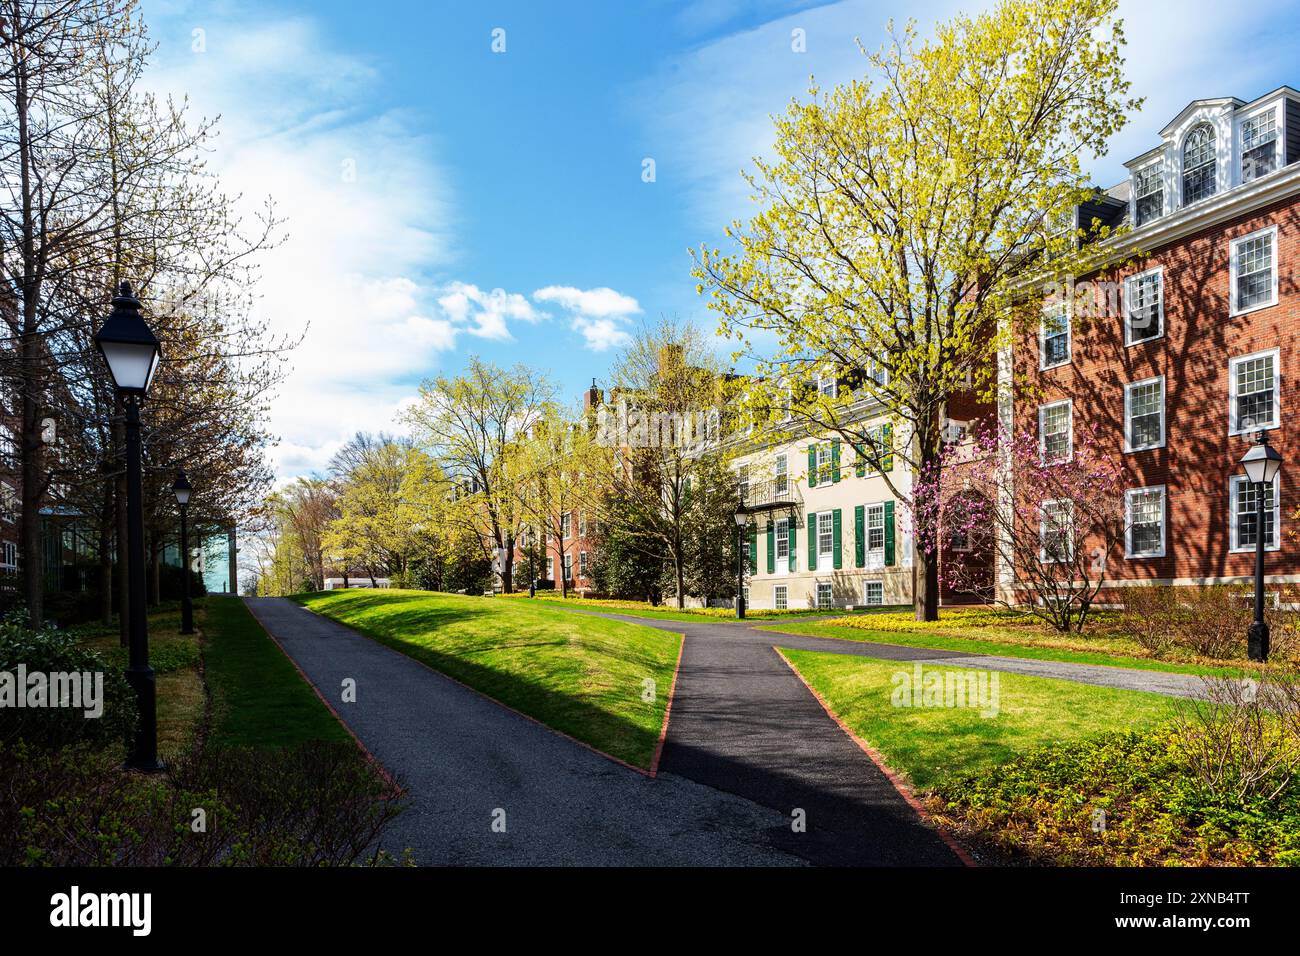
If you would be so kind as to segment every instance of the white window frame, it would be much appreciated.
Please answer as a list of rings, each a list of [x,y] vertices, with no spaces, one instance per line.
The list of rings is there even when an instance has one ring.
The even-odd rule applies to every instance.
[[[788,585],[776,585],[773,589],[773,604],[774,610],[788,610]]]
[[[562,540],[568,540],[572,535],[572,512],[566,512],[561,515],[561,536]]]
[[[833,587],[830,582],[820,582],[816,582],[814,591],[816,606],[818,610],[825,610],[834,608],[834,596]],[[823,588],[825,588],[828,594],[827,602],[824,605],[821,597]]]
[[[1219,150],[1220,133],[1215,124],[1207,119],[1203,119],[1191,124],[1182,138],[1178,148],[1178,164],[1179,172],[1178,183],[1181,208],[1185,208],[1212,198],[1220,193],[1220,180],[1221,174]],[[1213,186],[1207,194],[1190,200],[1187,195],[1187,144],[1192,135],[1203,127],[1209,129],[1212,160],[1192,169],[1198,169],[1208,165],[1213,168],[1213,174],[1209,180]]]
[[[775,457],[774,476],[774,493],[778,495],[783,495],[789,492],[788,457],[784,453]]]
[[[1073,418],[1072,399],[1062,399],[1040,405],[1038,417],[1040,456],[1040,463],[1048,464],[1046,455],[1047,439],[1045,428],[1045,420],[1047,411],[1062,405],[1067,406],[1067,427],[1066,431],[1068,447],[1068,451],[1065,456],[1051,463],[1059,463],[1073,461]]]
[[[741,463],[736,466],[736,477],[739,494],[743,497],[747,497],[750,489],[750,467],[748,463]]]
[[[565,552],[563,556],[562,566],[563,572],[565,576],[564,580],[570,582],[574,580],[573,573],[573,555],[569,552]]]
[[[1230,303],[1230,317],[1248,314],[1278,305],[1279,277],[1279,261],[1278,228],[1275,224],[1230,241],[1229,259]],[[1258,238],[1266,234],[1270,236],[1271,244],[1271,292],[1270,299],[1243,309],[1238,307],[1238,282],[1237,249],[1242,243]]]
[[[8,570],[16,570],[18,551],[16,543],[9,541],[4,541],[0,543],[0,568]]]
[[[816,471],[816,480],[818,484],[831,480],[832,456],[832,448],[830,442],[822,442],[814,445],[814,459]]]
[[[1239,520],[1238,501],[1239,487],[1249,481],[1245,475],[1235,475],[1230,478],[1229,498],[1230,516],[1230,553],[1256,553],[1256,544],[1242,545],[1238,542],[1239,533]],[[1280,472],[1272,481],[1272,497],[1273,501],[1272,514],[1274,530],[1273,543],[1265,546],[1265,551],[1279,551],[1281,544],[1282,534],[1280,500]]]
[[[818,372],[816,385],[819,397],[825,397],[833,399],[837,398],[838,383],[833,369],[823,369]],[[827,388],[826,382],[829,382],[829,391]]]
[[[1168,512],[1167,493],[1165,484],[1145,487],[1128,489],[1125,493],[1125,559],[1139,559],[1162,558],[1166,556]],[[1146,552],[1138,552],[1133,549],[1132,534],[1134,525],[1132,508],[1134,498],[1141,495],[1147,495],[1158,491],[1160,498],[1160,544],[1157,550]]]
[[[1281,428],[1282,412],[1280,401],[1280,348],[1272,348],[1249,354],[1230,358],[1228,365],[1228,384],[1229,390],[1228,415],[1229,435],[1237,435]],[[1264,358],[1271,357],[1273,362],[1273,398],[1274,420],[1272,424],[1264,425],[1255,424],[1246,429],[1239,427],[1237,417],[1237,365],[1243,362]]]
[[[878,556],[882,562],[885,546],[885,512],[884,503],[868,504],[865,508],[864,521],[864,553],[869,561],[874,556]],[[880,546],[875,548],[871,546],[872,531],[878,529],[880,534]],[[878,527],[873,520],[874,515],[879,515]]]
[[[778,573],[784,572],[788,574],[789,544],[789,518],[779,518],[774,521],[773,532],[775,537],[774,548],[774,558]],[[785,554],[781,554],[784,547]]]
[[[817,513],[816,518],[817,540],[817,557],[819,562],[824,558],[830,560],[834,558],[834,536],[833,513],[829,511]],[[823,529],[823,520],[825,524],[825,531],[829,544],[824,551],[822,547]]]
[[[1132,190],[1130,215],[1136,227],[1140,228],[1165,215],[1168,208],[1168,197],[1169,191],[1163,159],[1156,159],[1136,169],[1131,172],[1131,184]],[[1158,174],[1156,180],[1160,185],[1161,202],[1160,211],[1143,223],[1137,224],[1138,201],[1146,196],[1140,196],[1137,191],[1138,178],[1155,166]]]
[[[1124,388],[1124,452],[1131,453],[1162,448],[1166,446],[1167,433],[1166,392],[1164,375],[1161,375],[1127,384]],[[1159,440],[1152,444],[1136,446],[1131,443],[1132,431],[1132,391],[1137,388],[1153,384],[1158,383],[1160,387],[1160,431]]]
[[[1163,338],[1165,330],[1164,292],[1163,279],[1163,266],[1161,265],[1125,278],[1124,295],[1124,338],[1126,347],[1145,345]],[[1154,274],[1158,277],[1159,299],[1157,314],[1158,332],[1154,335],[1139,339],[1133,338],[1130,304],[1135,300],[1132,291],[1139,281]]]
[[[588,578],[589,562],[589,553],[585,550],[579,552],[579,576],[583,578]]]
[[[1253,182],[1280,169],[1284,164],[1284,124],[1279,117],[1278,106],[1274,104],[1241,118],[1236,132],[1239,138],[1239,153],[1236,174],[1239,182],[1243,184]],[[1273,137],[1267,145],[1273,145],[1273,168],[1267,173],[1260,174],[1246,178],[1245,157],[1248,149],[1259,148],[1263,143],[1249,148],[1246,143],[1246,131],[1248,125],[1267,119],[1273,122]]]
[[[863,602],[864,606],[884,606],[884,599],[883,581],[879,580],[868,580],[863,582]],[[878,600],[873,600],[870,594],[870,589],[878,589],[879,593]]]
[[[1045,371],[1071,364],[1072,360],[1072,320],[1068,302],[1054,302],[1044,306],[1040,319],[1039,334],[1039,371]],[[1053,312],[1059,308],[1064,319],[1064,334],[1066,338],[1066,358],[1061,361],[1049,364],[1046,359],[1047,326],[1046,321],[1049,312]]]
[[[1073,502],[1068,499],[1053,499],[1044,501],[1040,505],[1039,536],[1039,547],[1040,560],[1045,563],[1061,564],[1073,562],[1076,547],[1073,506]],[[1054,506],[1059,504],[1067,504],[1069,513],[1068,537],[1066,544],[1066,555],[1063,559],[1049,558],[1046,549],[1043,545],[1047,528],[1047,514],[1049,506]]]

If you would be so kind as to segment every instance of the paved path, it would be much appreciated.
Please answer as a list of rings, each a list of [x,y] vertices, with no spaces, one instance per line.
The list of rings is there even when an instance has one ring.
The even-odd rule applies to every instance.
[[[518,865],[804,865],[807,860],[780,847],[771,834],[789,827],[782,813],[766,805],[724,793],[671,773],[650,779],[582,747],[437,674],[409,658],[283,599],[248,599],[248,605],[381,764],[400,777],[411,793],[411,805],[384,834],[384,847],[397,853],[410,846],[419,864]],[[341,681],[348,676],[357,680],[357,703],[341,703]],[[493,812],[505,810],[506,833],[492,832]]]
[[[347,723],[382,764],[403,778],[412,792],[412,806],[384,837],[390,850],[410,845],[420,863],[704,864],[957,865],[955,853],[916,814],[883,774],[834,723],[772,648],[773,638],[745,627],[617,617],[688,635],[660,771],[653,779],[619,766],[447,680],[401,654],[282,599],[249,600],[252,611],[328,698],[335,701],[344,676],[358,679],[358,703],[336,705]],[[497,806],[507,812],[507,834],[493,834],[488,823]],[[807,825],[802,833],[790,826],[797,811]],[[898,647],[900,660],[923,656]]]

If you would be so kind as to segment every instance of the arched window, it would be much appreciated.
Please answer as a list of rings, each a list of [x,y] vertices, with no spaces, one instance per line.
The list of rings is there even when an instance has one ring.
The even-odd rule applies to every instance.
[[[1183,204],[1187,205],[1213,195],[1216,189],[1216,178],[1215,135],[1212,127],[1208,124],[1201,124],[1194,128],[1186,137],[1183,148]]]

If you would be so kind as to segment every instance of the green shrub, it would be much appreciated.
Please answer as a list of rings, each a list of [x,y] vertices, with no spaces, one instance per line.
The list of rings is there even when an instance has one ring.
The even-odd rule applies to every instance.
[[[0,742],[12,742],[21,739],[34,746],[48,748],[78,743],[88,743],[103,746],[127,740],[136,722],[135,695],[118,668],[94,651],[82,646],[73,632],[50,629],[35,631],[22,625],[7,622],[0,625],[0,672],[11,674],[16,684],[19,665],[24,664],[27,673],[65,673],[102,675],[103,713],[97,718],[87,718],[83,709],[65,706],[25,707],[0,707]]]

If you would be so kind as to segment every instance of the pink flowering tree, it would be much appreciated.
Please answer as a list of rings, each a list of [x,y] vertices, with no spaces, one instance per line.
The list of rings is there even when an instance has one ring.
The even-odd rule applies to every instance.
[[[1090,428],[1076,428],[1074,440],[1044,445],[1033,431],[1010,432],[986,425],[962,443],[946,446],[937,467],[922,470],[916,477],[912,512],[919,546],[941,557],[941,583],[954,591],[980,594],[994,601],[1026,609],[1062,632],[1081,631],[1105,581],[1108,568],[1122,553],[1125,532],[1124,477],[1117,458],[1105,451]],[[1013,587],[1008,591],[993,587],[987,571],[991,558],[995,577],[999,568],[1012,571]]]

